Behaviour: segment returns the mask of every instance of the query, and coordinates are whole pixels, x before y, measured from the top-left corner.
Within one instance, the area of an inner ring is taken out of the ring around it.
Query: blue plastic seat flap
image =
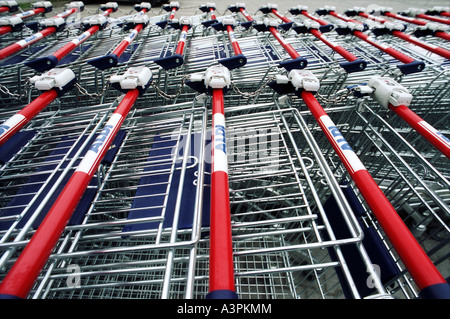
[[[157,217],[163,217],[163,228],[172,227],[180,180],[183,154],[178,154],[177,160],[173,169],[173,151],[176,146],[176,140],[168,136],[156,135],[150,151],[146,167],[144,169],[145,175],[140,180],[128,217],[129,220],[138,218]],[[178,229],[187,229],[192,228],[195,212],[195,207],[197,186],[196,186],[198,166],[198,146],[201,142],[199,134],[191,134],[191,152],[186,167],[181,199],[181,206],[178,223]],[[156,229],[159,227],[159,221],[145,222],[129,224],[123,227],[123,233],[129,232]],[[209,204],[210,196],[208,191],[204,191],[203,200],[203,205],[202,226],[209,226]],[[210,165],[205,164],[205,171],[210,170]],[[164,212],[164,205],[167,193],[166,208]],[[181,145],[186,137],[184,134],[181,141]],[[171,172],[173,173],[170,181],[170,178]],[[205,179],[205,184],[209,183]],[[183,148],[180,152],[184,152]]]
[[[392,279],[399,275],[400,271],[373,226],[368,227],[362,222],[362,218],[364,210],[350,186],[344,186],[342,190],[360,225],[363,230],[364,234],[363,244],[370,258],[372,264],[378,265],[380,271],[379,275],[383,284],[387,283]],[[340,249],[347,263],[348,267],[360,294],[364,298],[376,292],[373,285],[368,285],[369,275],[367,268],[358,251],[356,245],[351,244],[347,245],[341,245]],[[334,198],[332,195],[325,203],[323,207],[330,223],[333,227],[333,231],[337,239],[351,238],[351,234]],[[345,297],[349,300],[353,298],[351,291],[340,267],[336,268],[337,276],[342,286]],[[333,247],[327,248],[330,256],[333,261],[337,261],[337,255]],[[323,237],[329,239],[328,235],[325,232]],[[340,185],[347,185],[347,183],[343,183]]]
[[[35,136],[37,132],[34,130],[24,130],[16,133],[1,146],[0,147],[0,164],[4,164],[8,162],[15,154]]]
[[[26,207],[30,204],[37,192],[41,191],[37,198],[15,228],[21,228],[25,225],[60,177],[63,171],[67,166],[68,161],[64,161],[59,170],[55,170],[57,166],[70,149],[69,158],[73,156],[79,149],[88,136],[82,136],[79,141],[75,144],[76,138],[62,137],[57,145],[35,172],[26,182],[12,198],[7,205],[0,210],[0,217],[12,216],[21,214]],[[83,195],[77,207],[67,225],[77,225],[81,223],[97,192],[98,179],[95,175],[91,181],[88,188]],[[32,227],[36,230],[54,203],[68,181],[81,159],[75,163],[73,169],[66,175],[34,221]],[[102,160],[102,164],[110,164],[114,158],[125,136],[125,131],[120,130],[116,136],[110,148]],[[0,230],[7,230],[13,223],[15,219],[0,222]],[[82,156],[86,153],[90,146],[88,144],[82,152]],[[54,171],[56,172],[47,183],[47,180]]]

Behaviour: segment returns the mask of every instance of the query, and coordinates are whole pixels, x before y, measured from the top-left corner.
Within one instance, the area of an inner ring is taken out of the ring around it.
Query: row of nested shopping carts
[[[450,85],[449,8],[409,9],[395,14],[390,8],[351,8],[339,14],[333,6],[312,11],[300,5],[281,13],[276,4],[267,4],[250,13],[243,3],[231,4],[219,14],[214,3],[203,4],[189,16],[179,16],[180,3],[174,1],[155,9],[144,1],[125,13],[114,1],[100,5],[97,11],[85,12],[83,2],[71,2],[58,14],[49,1],[35,2],[28,11],[21,10],[14,1],[1,1],[0,97],[0,298],[97,299],[238,298],[242,299],[341,298],[449,298],[450,204]]]

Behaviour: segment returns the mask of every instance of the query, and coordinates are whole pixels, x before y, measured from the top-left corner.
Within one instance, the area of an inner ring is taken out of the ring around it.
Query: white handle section
[[[61,88],[68,84],[70,82],[76,77],[74,73],[71,69],[67,68],[54,68],[41,75],[35,76],[30,79],[30,82],[35,85],[36,89],[41,90],[50,90],[56,87]]]
[[[225,118],[223,114],[217,113],[213,115],[214,127],[213,126],[214,132],[214,143],[213,172],[222,171],[228,174],[228,166],[226,148],[226,135]]]
[[[382,106],[386,108],[391,104],[394,106],[402,105],[409,106],[412,100],[412,96],[407,89],[396,82],[392,79],[387,77],[378,77],[377,76],[369,78],[368,86],[374,90],[372,95],[375,100]]]

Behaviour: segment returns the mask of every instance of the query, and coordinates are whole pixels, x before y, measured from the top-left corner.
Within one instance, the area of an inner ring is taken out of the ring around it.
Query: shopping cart
[[[200,7],[186,18],[179,16],[180,3],[172,2],[147,20],[135,19],[148,12],[134,12],[109,20],[113,23],[83,43],[83,50],[75,59],[39,74],[15,63],[1,65],[2,125],[53,88],[50,83],[60,83],[57,70],[65,70],[67,86],[12,132],[0,147],[0,291],[3,297],[46,299],[203,299],[208,298],[277,299],[441,298],[447,295],[449,268],[449,184],[448,139],[449,65],[446,59],[415,45],[401,44],[390,35],[370,35],[381,24],[337,13],[331,6],[310,14],[306,7],[296,7],[283,14],[274,4],[261,7],[251,16],[243,3],[229,6],[230,15],[218,15],[212,2]],[[26,62],[50,55],[74,39],[74,32],[60,31],[49,48],[25,57]],[[367,64],[352,73],[341,65],[361,59]],[[408,241],[394,237],[392,229],[393,219]],[[104,68],[95,62],[114,56],[118,58]],[[426,43],[445,43],[442,38],[427,34]],[[157,62],[173,60],[182,56],[180,63],[166,67]],[[237,65],[224,63],[242,55],[246,59]],[[146,25],[131,39],[133,28]],[[411,246],[411,256],[405,256],[404,245]],[[369,174],[373,198],[368,197]],[[364,178],[355,175],[367,171]]]

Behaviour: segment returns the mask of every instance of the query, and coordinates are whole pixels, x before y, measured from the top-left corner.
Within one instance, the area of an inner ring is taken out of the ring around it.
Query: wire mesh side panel
[[[101,105],[101,106],[85,108],[81,107],[75,112],[68,110],[56,112],[50,109],[34,119],[27,128],[16,134],[14,142],[21,146],[18,151],[12,154],[2,153],[1,186],[0,190],[1,196],[0,218],[1,222],[1,261],[2,277],[6,274],[12,263],[37,229],[59,193],[78,164],[80,158],[87,150],[110,112],[109,106]]]
[[[349,105],[355,105],[353,109],[341,110],[329,114],[332,119],[361,160],[422,247],[445,278],[449,276],[449,202],[449,167],[447,158],[390,111],[381,107],[369,99],[363,100],[350,100],[345,101]],[[409,108],[426,117],[446,134],[448,130],[441,121],[437,121],[431,109],[436,108],[436,112],[445,118],[444,105],[448,99],[448,89],[446,85],[441,85],[441,73],[437,70],[427,74],[429,78],[419,77],[405,80],[404,85],[411,88],[411,92],[420,92]],[[414,298],[418,296],[418,290],[395,251],[385,236],[376,219],[363,200],[359,199],[361,206],[361,220],[365,226],[375,229],[395,264],[391,269],[381,266],[380,270],[384,285],[391,294],[399,298]],[[308,115],[305,118],[325,157],[333,168],[334,175],[341,180],[353,185],[344,167],[312,117]],[[295,101],[301,110],[305,110],[301,101]],[[359,196],[357,189],[353,190]]]
[[[445,278],[449,275],[448,251],[449,233],[449,196],[448,165],[444,165],[445,169],[441,169],[441,165],[433,165],[420,157],[412,150],[408,150],[400,145],[407,142],[399,137],[397,132],[383,129],[382,120],[370,111],[364,115],[358,114],[358,120],[363,121],[366,126],[360,140],[362,150],[361,154],[367,165],[376,177],[384,191],[398,212],[429,256],[434,262]],[[411,292],[404,292],[409,296],[415,296],[414,287]],[[371,124],[372,120],[378,122],[376,128]],[[441,163],[447,160],[439,156]],[[405,286],[409,283],[407,278]]]
[[[232,217],[232,234],[237,294],[243,299],[338,298],[362,296],[362,292],[354,286],[354,279],[341,248],[345,246],[353,246],[366,267],[362,268],[364,273],[371,263],[361,243],[361,230],[338,186],[318,153],[306,129],[300,127],[298,114],[293,111],[262,111],[264,106],[255,106],[259,111],[244,115],[227,113],[227,151],[229,162],[230,201]],[[207,231],[206,238],[199,243],[196,288],[198,299],[208,292],[208,263],[207,254],[208,248]],[[334,226],[329,223],[328,216],[337,206],[335,213],[343,222],[342,227],[348,231],[345,236],[336,236]],[[337,202],[330,207],[326,202],[330,195]]]
[[[191,295],[195,250],[201,224],[201,188],[203,184],[204,125],[206,113],[201,109],[192,111],[167,113],[159,115],[130,118],[124,128],[124,140],[117,152],[117,156],[110,166],[103,166],[100,170],[101,179],[95,196],[83,221],[78,225],[68,226],[33,291],[35,298],[87,298],[91,299],[108,298],[181,298]]]

